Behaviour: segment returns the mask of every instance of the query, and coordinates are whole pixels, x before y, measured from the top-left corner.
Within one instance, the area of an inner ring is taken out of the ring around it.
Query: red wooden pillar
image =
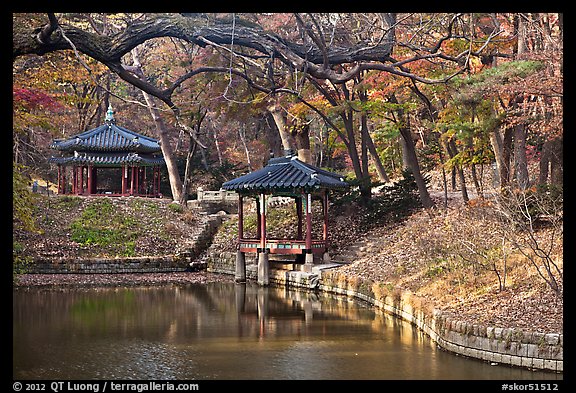
[[[88,195],[91,195],[93,192],[93,183],[92,185],[93,177],[93,167],[90,165],[88,165],[87,168],[87,191]]]
[[[121,194],[124,195],[126,194],[127,188],[127,181],[128,173],[127,169],[128,169],[126,165],[123,165],[122,168],[122,172],[121,177],[122,175],[121,182]]]
[[[134,195],[135,189],[134,190],[135,182],[135,167],[133,166],[131,166],[131,182],[130,191],[130,195]]]
[[[92,187],[93,193],[98,193],[97,185],[98,183],[98,176],[97,167],[93,166],[92,169]]]
[[[72,182],[71,186],[72,188],[71,193],[73,194],[77,194],[77,171],[75,166],[74,166],[70,169],[72,169]]]
[[[297,216],[297,221],[298,219],[297,228],[297,239],[302,241],[302,197],[298,196],[295,197]]]
[[[72,169],[72,194],[77,194],[77,167],[73,166]]]
[[[57,183],[58,194],[61,194],[61,165],[58,164],[57,167],[57,175],[58,185]]]
[[[145,196],[146,195],[148,194],[147,185],[147,167],[143,167],[142,172],[143,181],[142,182],[142,192]]]
[[[157,170],[157,196],[160,196],[160,192],[161,178],[161,169],[158,165]]]
[[[66,166],[60,166],[62,179],[62,194],[66,194],[67,190],[66,191],[67,186],[66,181]]]
[[[158,197],[159,195],[158,180],[159,174],[159,170],[158,172],[159,167],[155,166],[153,170],[154,175],[153,178],[153,193],[155,197]]]
[[[302,194],[306,199],[305,203],[306,217],[306,223],[305,246],[305,251],[304,249],[305,256],[303,268],[305,272],[311,272],[313,264],[314,258],[313,260],[312,239],[312,197],[310,193]]]
[[[136,195],[139,195],[140,193],[140,169],[142,168],[136,167],[135,166],[136,172],[136,187],[135,185],[136,191]]]
[[[269,251],[266,244],[266,209],[265,194],[261,192],[260,197],[260,214],[261,212],[260,229],[261,234],[260,243],[260,249],[258,253],[258,263],[257,267],[258,279],[258,283],[261,285],[269,285],[269,270],[268,255]]]
[[[82,168],[83,167],[79,166],[75,168],[77,173],[77,179],[76,177],[77,182],[76,193],[77,195],[81,195],[82,193]]]
[[[261,215],[260,226],[260,232],[261,236],[260,241],[262,251],[263,253],[266,248],[266,210],[265,195],[263,192],[260,196],[260,211]]]
[[[243,196],[239,194],[238,207],[238,238],[239,242],[243,239],[244,235],[243,232]]]
[[[323,199],[323,213],[324,217],[323,224],[323,239],[325,243],[326,248],[328,248],[328,191],[327,188],[324,192]]]
[[[151,196],[155,197],[156,195],[156,167],[152,167],[153,173],[152,171],[151,189]]]
[[[81,166],[77,168],[80,170],[79,182],[80,188],[79,192],[80,194],[84,194],[84,166]]]
[[[307,250],[311,250],[312,248],[312,208],[311,204],[312,200],[311,195],[312,194],[309,193],[305,194],[306,198],[307,198],[306,203],[306,237],[305,242],[306,246],[305,246]]]
[[[256,239],[261,239],[261,215],[260,202],[258,197],[256,197],[256,208],[257,224]]]

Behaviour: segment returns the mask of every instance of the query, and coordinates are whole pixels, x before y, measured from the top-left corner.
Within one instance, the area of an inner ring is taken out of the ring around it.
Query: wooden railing
[[[271,254],[301,254],[306,248],[306,240],[282,239],[266,239],[266,247]],[[261,239],[239,239],[239,248],[241,252],[257,252],[257,249],[261,247]],[[327,248],[327,242],[324,240],[312,240],[311,245],[312,253],[323,253]]]

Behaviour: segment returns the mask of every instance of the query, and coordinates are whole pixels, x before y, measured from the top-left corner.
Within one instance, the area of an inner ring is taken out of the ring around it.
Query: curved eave
[[[272,186],[243,184],[244,185],[232,185],[222,186],[223,189],[230,191],[235,191],[242,194],[259,193],[284,193],[293,194],[301,190],[305,192],[313,192],[324,189],[346,189],[350,186],[340,186],[323,184],[307,183],[301,184],[281,185],[276,185]]]
[[[157,166],[164,165],[165,161],[163,157],[151,157],[141,156],[137,154],[133,154],[115,155],[111,154],[107,155],[81,154],[76,156],[64,157],[53,157],[49,158],[49,162],[61,165],[90,165],[97,166],[120,167],[125,165],[134,166]]]

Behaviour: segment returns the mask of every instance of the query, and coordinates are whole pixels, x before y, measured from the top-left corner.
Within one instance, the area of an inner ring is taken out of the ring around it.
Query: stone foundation
[[[69,259],[58,259],[46,260],[38,259],[27,267],[27,273],[36,274],[83,273],[89,274],[116,273],[150,273],[173,272],[181,272],[190,269],[189,262],[189,258],[182,256],[148,257],[130,257],[109,259],[105,258]]]

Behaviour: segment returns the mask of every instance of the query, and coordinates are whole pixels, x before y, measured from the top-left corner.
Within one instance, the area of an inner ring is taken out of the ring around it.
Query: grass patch
[[[133,256],[135,253],[135,242],[138,236],[137,230],[138,224],[133,218],[125,215],[118,211],[112,203],[107,199],[94,201],[84,209],[81,215],[70,224],[71,236],[72,241],[84,245],[97,245],[106,248],[102,251],[108,251],[114,254],[124,256]]]

